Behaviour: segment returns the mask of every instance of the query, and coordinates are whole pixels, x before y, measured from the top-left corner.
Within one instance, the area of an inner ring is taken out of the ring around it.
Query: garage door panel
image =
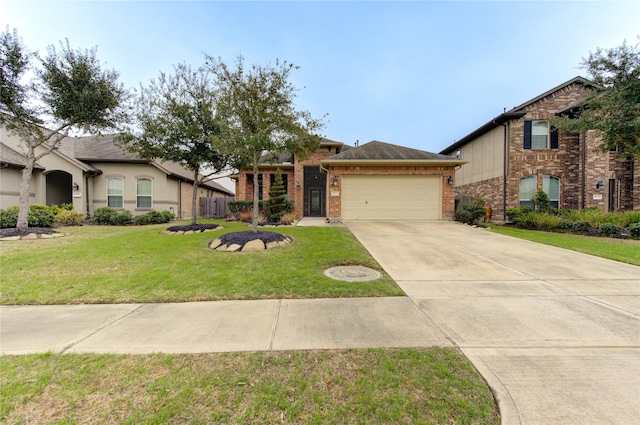
[[[361,219],[365,220],[376,219],[387,219],[392,220],[403,219],[407,220],[424,219],[441,219],[441,176],[363,176],[354,175],[342,177],[342,218],[350,220]]]

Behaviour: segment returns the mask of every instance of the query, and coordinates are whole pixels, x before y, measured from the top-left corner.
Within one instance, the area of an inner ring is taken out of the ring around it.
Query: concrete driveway
[[[447,338],[464,352],[491,386],[499,403],[503,424],[597,424],[640,425],[640,268],[583,254],[491,233],[486,230],[450,222],[350,222],[346,225],[422,311],[438,325]]]

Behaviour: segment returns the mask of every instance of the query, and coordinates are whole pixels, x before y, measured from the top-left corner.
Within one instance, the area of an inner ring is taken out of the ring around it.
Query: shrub
[[[543,213],[551,212],[552,208],[548,195],[542,190],[538,190],[535,195],[532,199],[535,207],[535,211]]]
[[[526,229],[534,229],[537,227],[536,218],[536,214],[532,212],[528,212],[521,215],[520,219],[517,223],[518,227],[520,227]]]
[[[578,232],[588,232],[593,226],[587,221],[581,220],[574,223],[573,224],[573,231]]]
[[[108,207],[100,207],[102,208],[97,208],[94,212],[93,218],[96,223],[101,224],[109,225],[113,224],[114,218],[118,213],[114,208]]]
[[[574,224],[572,221],[561,219],[561,220],[557,227],[559,229],[567,231],[573,231]]]
[[[19,211],[19,207],[15,204],[4,209],[0,209],[0,228],[15,228],[17,224],[17,220]]]
[[[533,214],[534,219],[536,228],[542,230],[552,230],[558,228],[561,222],[562,222],[562,218],[554,214],[548,212],[546,213],[541,213]]]
[[[51,227],[55,220],[55,215],[48,206],[40,204],[32,204],[29,209],[28,224],[31,227]]]
[[[280,223],[284,224],[285,225],[289,225],[293,223],[298,218],[296,214],[291,212],[290,212],[283,214],[280,218]]]
[[[167,223],[175,219],[175,214],[171,213],[172,212],[166,210],[162,211],[157,211],[153,210],[143,214],[135,216],[133,220],[135,224],[139,225],[156,224],[160,224]]]
[[[521,206],[523,207],[515,208],[508,208],[506,212],[507,217],[508,221],[512,222],[517,223],[519,222],[522,216],[530,213],[534,211],[533,210],[532,208],[528,206]]]
[[[636,238],[640,237],[640,223],[634,223],[630,225],[629,225],[628,229],[629,231],[629,235],[632,237]]]
[[[269,192],[269,198],[267,205],[270,220],[275,222],[280,220],[281,216],[286,213],[287,204],[286,203],[287,197],[280,169],[278,168],[275,175],[273,184]]]
[[[619,226],[615,224],[611,223],[605,223],[601,226],[600,227],[600,231],[602,235],[610,237],[615,237],[620,235],[622,228]]]
[[[125,210],[118,212],[113,218],[113,225],[124,225],[131,224],[132,220],[133,220],[133,216],[131,212],[127,210]]]
[[[486,215],[485,201],[482,199],[476,199],[470,204],[462,204],[462,210],[454,214],[454,218],[459,221],[472,225],[477,224],[480,219]]]
[[[252,209],[248,211],[242,211],[237,214],[238,217],[240,221],[244,222],[248,222],[252,221],[253,215]]]
[[[253,210],[253,199],[248,201],[229,201],[227,204],[230,213],[236,216],[238,216],[243,213],[248,212]],[[259,211],[267,211],[267,201],[262,199],[259,203]]]
[[[60,209],[56,216],[56,222],[64,225],[71,226],[78,225],[82,223],[84,219],[84,214],[73,210]]]

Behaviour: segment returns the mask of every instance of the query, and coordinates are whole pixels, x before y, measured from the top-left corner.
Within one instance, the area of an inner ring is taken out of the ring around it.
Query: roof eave
[[[468,161],[452,158],[451,160],[445,159],[424,159],[426,160],[410,159],[405,160],[399,159],[388,160],[376,159],[362,159],[358,160],[354,159],[334,160],[329,159],[322,162],[322,165],[343,166],[395,166],[393,165],[402,166],[453,166],[462,165],[468,162]]]

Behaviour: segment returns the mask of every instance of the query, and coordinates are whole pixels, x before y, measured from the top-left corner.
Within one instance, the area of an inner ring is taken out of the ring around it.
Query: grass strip
[[[557,233],[523,229],[512,227],[496,225],[490,225],[492,232],[545,244],[567,249],[592,255],[634,265],[640,265],[640,241],[578,235],[565,233]]]
[[[397,296],[404,294],[351,233],[343,227],[295,227],[271,228],[267,230],[283,233],[293,238],[293,243],[286,246],[255,252],[219,252],[208,248],[208,242],[227,232],[248,230],[245,224],[205,221],[222,225],[224,230],[197,234],[173,235],[160,234],[168,225],[114,227],[110,226],[69,227],[62,229],[70,235],[62,238],[0,242],[0,260],[2,268],[2,304],[135,303],[171,302],[276,298],[315,298]],[[355,283],[333,280],[323,275],[325,269],[340,264],[360,264],[379,270],[384,276],[376,281]]]
[[[100,355],[50,354],[0,357],[2,407],[0,411],[0,421],[4,424],[38,423],[42,424],[61,423],[142,424],[175,423],[204,424],[208,423],[247,424],[301,423],[308,424],[382,424],[499,424],[498,411],[487,385],[459,350],[448,348],[386,349],[172,355],[158,354],[142,356],[128,355]]]

